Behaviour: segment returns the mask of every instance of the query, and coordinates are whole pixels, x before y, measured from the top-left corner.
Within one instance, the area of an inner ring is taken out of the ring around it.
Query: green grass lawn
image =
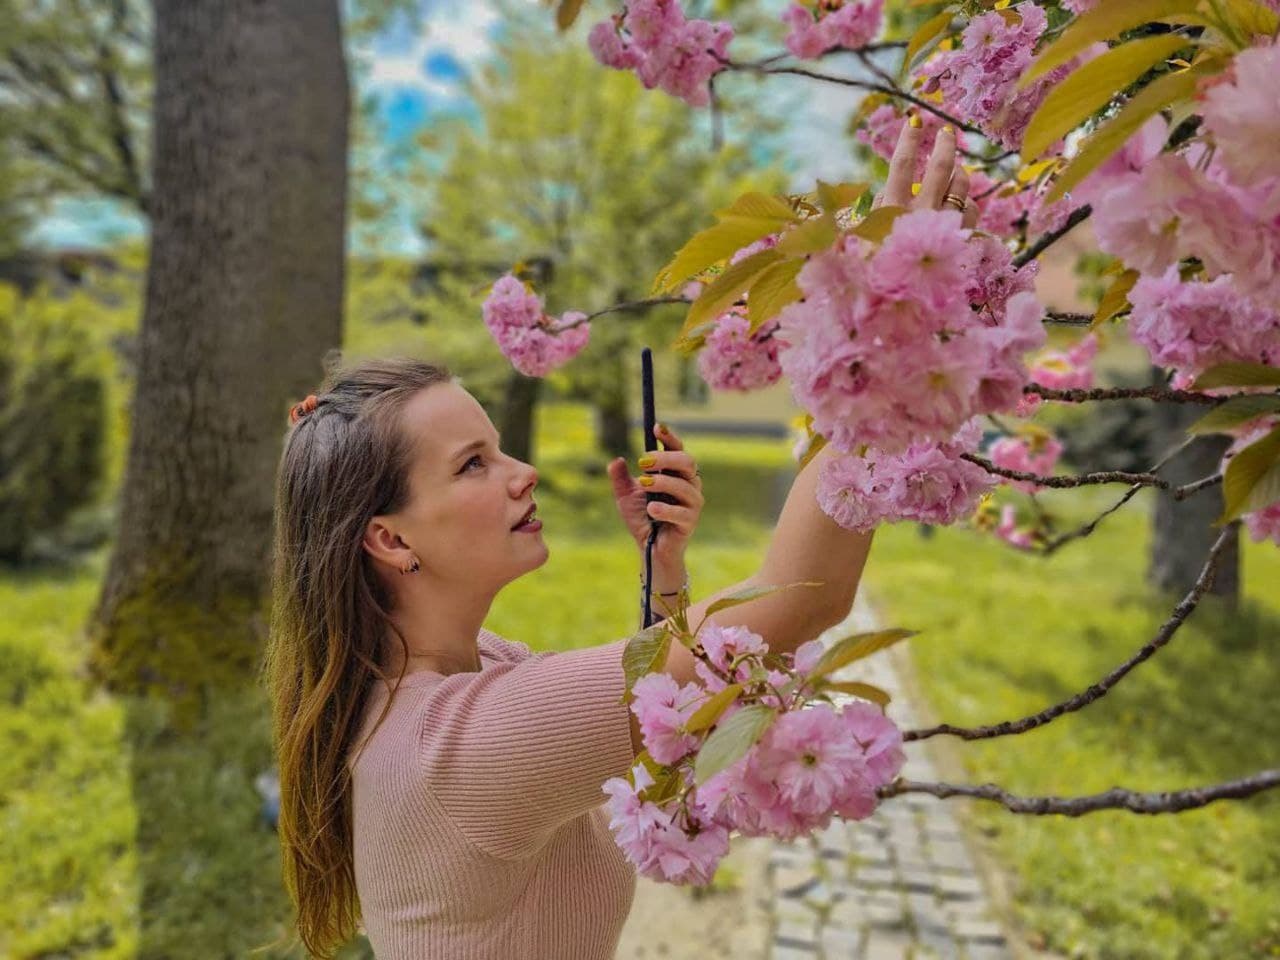
[[[961,530],[941,530],[929,541],[905,525],[880,531],[868,569],[868,590],[886,622],[923,631],[910,641],[913,664],[937,718],[970,726],[1021,717],[1064,699],[1105,675],[1147,641],[1172,608],[1142,587],[1148,528],[1141,499],[1136,510],[1110,517],[1089,540],[1068,546],[1048,560],[1019,553],[990,538]],[[1078,818],[1018,816],[986,803],[970,802],[977,822],[1012,871],[1019,916],[1047,945],[1075,958],[1235,958],[1280,956],[1280,796],[1268,794],[1248,800],[1219,802],[1197,811],[1151,817],[1109,811]],[[1101,701],[1029,734],[968,743],[948,738],[975,782],[995,781],[1015,793],[1073,795],[1121,785],[1144,790],[1176,789],[1236,778],[1280,763],[1280,715],[1274,700],[1280,673],[1280,552],[1272,545],[1247,545],[1243,559],[1245,604],[1238,619],[1206,600],[1164,649],[1125,679]],[[1064,491],[1053,501],[1067,508],[1073,494]]]

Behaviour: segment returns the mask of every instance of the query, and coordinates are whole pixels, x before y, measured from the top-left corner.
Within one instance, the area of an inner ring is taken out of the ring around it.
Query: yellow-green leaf
[[[781,229],[776,220],[731,216],[695,235],[677,253],[673,259],[656,277],[652,292],[656,295],[672,291],[688,279],[729,258],[740,249]]]
[[[1232,386],[1280,386],[1280,368],[1254,363],[1223,363],[1210,368],[1195,379],[1191,389],[1200,390]]]
[[[714,694],[694,712],[684,725],[685,732],[696,733],[713,725],[728,707],[744,689],[741,683],[733,683]]]
[[[1101,298],[1098,306],[1090,325],[1091,330],[1130,306],[1127,299],[1128,294],[1132,289],[1140,275],[1138,271],[1126,269],[1115,278]]]
[[[801,470],[824,448],[827,442],[826,438],[820,434],[811,434],[808,446],[800,459],[799,465]]]
[[[729,309],[764,269],[781,259],[783,255],[775,249],[764,249],[728,267],[705,288],[691,306],[681,333],[685,335],[700,323],[716,319]]]
[[[872,210],[862,221],[852,228],[851,232],[858,236],[876,243],[882,242],[891,231],[897,217],[907,212],[906,208],[888,205]]]
[[[771,725],[776,715],[775,711],[761,704],[752,704],[742,708],[716,729],[698,751],[694,765],[694,783],[700,786],[716,774],[729,767],[743,757]]]
[[[733,217],[767,220],[775,221],[774,230],[768,232],[775,232],[784,225],[799,220],[799,216],[785,199],[756,192],[749,192],[739,197],[728,207],[715,212],[718,218]]]
[[[1144,24],[1177,14],[1195,11],[1198,0],[1107,0],[1079,17],[1066,29],[1058,39],[1045,48],[1019,80],[1015,89],[1022,89],[1044,74],[1069,60],[1095,42],[1115,40],[1124,32]]]
[[[816,190],[816,194],[819,206],[828,213],[833,213],[851,206],[869,189],[867,183],[855,183],[845,182],[833,184],[818,180]]]
[[[775,249],[784,257],[800,257],[827,249],[836,239],[837,229],[833,214],[829,211],[818,216],[813,217],[785,231],[780,237]]]
[[[914,63],[916,56],[937,39],[949,28],[955,15],[953,11],[949,9],[935,15],[923,23],[913,34],[908,42],[899,77],[906,77]]]
[[[1233,398],[1224,402],[1199,419],[1188,428],[1189,433],[1198,434],[1228,432],[1253,419],[1263,415],[1280,413],[1280,395],[1272,394],[1260,394]]]
[[[882,105],[891,101],[887,94],[873,93],[863,98],[858,107],[851,116],[847,126],[847,133],[854,134],[872,113]]]
[[[1265,436],[1235,454],[1229,461],[1224,474],[1224,511],[1218,522],[1226,523],[1244,514],[1259,510],[1280,499],[1280,427],[1276,427]]]
[[[723,596],[710,604],[707,609],[705,616],[709,616],[716,612],[796,586],[823,586],[823,581],[800,581],[779,585],[764,585],[748,587]]]
[[[1163,35],[1136,40],[1114,48],[1085,64],[1052,88],[1029,122],[1020,150],[1024,159],[1037,159],[1051,144],[1078,126],[1154,66],[1189,44],[1187,38],[1175,35]]]
[[[794,280],[804,265],[804,260],[794,259],[776,263],[764,270],[748,290],[748,301],[749,333],[753,333],[781,311],[784,307],[798,299],[802,292]]]
[[[809,677],[821,677],[831,673],[851,663],[914,635],[915,631],[894,628],[886,630],[856,634],[842,639],[827,649],[810,673]]]
[[[882,707],[887,706],[891,699],[890,695],[882,689],[870,684],[854,681],[832,681],[821,684],[822,691],[834,691],[848,694],[877,703]]]
[[[1110,120],[1085,141],[1072,161],[1057,177],[1045,200],[1046,205],[1060,199],[1067,190],[1079,183],[1121,147],[1146,120],[1170,103],[1193,97],[1201,72],[1194,67],[1161,76],[1142,89]]]

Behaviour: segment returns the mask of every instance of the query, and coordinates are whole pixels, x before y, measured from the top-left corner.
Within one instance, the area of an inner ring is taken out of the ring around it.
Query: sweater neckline
[[[449,677],[468,673],[475,674],[484,671],[486,663],[494,663],[497,658],[487,648],[488,639],[482,630],[477,640],[477,650],[481,663],[481,671],[462,671],[452,674],[444,674],[434,670],[426,669],[417,670],[407,673],[399,682],[399,687],[417,687],[443,680]],[[376,684],[378,689],[385,690],[383,684]]]

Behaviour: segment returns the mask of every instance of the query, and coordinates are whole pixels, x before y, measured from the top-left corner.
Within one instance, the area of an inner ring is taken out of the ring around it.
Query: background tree
[[[95,618],[95,671],[116,689],[161,687],[176,695],[191,692],[209,680],[250,678],[257,660],[272,508],[273,476],[288,404],[318,382],[324,352],[338,344],[341,328],[349,97],[338,4],[291,0],[196,4],[157,0],[154,24],[155,106],[151,244],[127,469],[121,499],[120,529]]]

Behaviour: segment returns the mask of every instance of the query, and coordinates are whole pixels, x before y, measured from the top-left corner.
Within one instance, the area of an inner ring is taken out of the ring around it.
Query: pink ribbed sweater
[[[625,684],[621,661],[625,640],[581,650],[535,654],[484,629],[477,638],[482,671],[444,675],[425,670],[405,676],[388,713],[360,755],[353,749],[354,868],[365,932],[379,960],[611,960],[637,887],[635,870],[624,858],[609,830],[601,785],[612,776],[625,776],[633,762],[628,708],[620,702]],[[356,745],[369,734],[389,694],[376,682]]]

